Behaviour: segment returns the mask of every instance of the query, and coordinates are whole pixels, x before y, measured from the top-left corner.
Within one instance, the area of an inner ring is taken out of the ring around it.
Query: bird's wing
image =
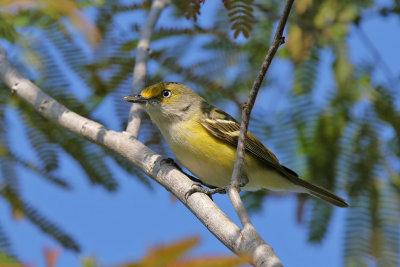
[[[347,207],[348,205],[343,199],[323,188],[308,182],[299,178],[298,174],[286,167],[280,164],[279,161],[274,154],[259,141],[255,136],[248,132],[246,145],[245,147],[246,151],[250,153],[263,162],[267,166],[274,169],[291,182],[295,184],[303,187],[308,190],[309,193],[315,196],[340,207]],[[238,122],[228,114],[223,111],[204,102],[202,105],[203,114],[200,123],[213,135],[223,141],[233,146],[237,146],[240,130],[240,126]]]
[[[228,114],[221,110],[206,103],[202,104],[203,114],[200,122],[211,134],[235,147],[237,146],[240,130],[240,126],[238,122]],[[275,155],[267,148],[252,134],[248,131],[246,145],[245,147],[246,151],[250,153],[259,159],[269,167],[275,169],[280,172],[285,176],[287,176],[287,172],[295,176],[299,176],[295,172],[281,165]]]

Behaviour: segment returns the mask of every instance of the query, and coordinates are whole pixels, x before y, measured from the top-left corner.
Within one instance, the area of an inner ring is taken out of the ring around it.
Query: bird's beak
[[[125,97],[124,96],[123,100],[128,102],[135,103],[145,103],[149,100],[148,99],[143,97],[144,96],[138,95],[130,95]]]

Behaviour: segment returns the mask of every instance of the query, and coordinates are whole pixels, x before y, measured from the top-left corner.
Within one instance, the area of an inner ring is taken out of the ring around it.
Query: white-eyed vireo
[[[240,127],[237,121],[225,112],[211,105],[189,88],[181,83],[171,82],[164,82],[147,87],[138,95],[131,95],[124,98],[125,101],[142,104],[152,120],[158,127],[175,156],[186,168],[200,179],[204,184],[216,187],[223,187],[229,184],[233,170]],[[273,153],[267,148],[249,131],[246,146],[244,174],[249,182],[242,189],[247,190],[255,190],[263,188],[274,190],[281,190],[304,193],[308,193],[339,207],[347,207],[348,205],[343,199],[324,189],[299,178],[295,172],[282,165]]]

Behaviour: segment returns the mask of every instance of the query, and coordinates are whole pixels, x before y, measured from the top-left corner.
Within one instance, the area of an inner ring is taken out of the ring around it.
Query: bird
[[[124,97],[125,101],[142,105],[152,121],[159,129],[163,137],[179,162],[204,184],[212,188],[224,188],[230,183],[236,156],[236,151],[240,129],[240,125],[232,116],[220,109],[210,104],[193,90],[184,84],[176,82],[162,82],[147,87],[138,94]],[[243,170],[243,180],[247,182],[241,185],[241,190],[253,191],[264,189],[302,193],[306,193],[339,207],[348,207],[346,201],[328,190],[300,178],[297,173],[281,164],[277,157],[256,137],[248,130],[245,148],[245,164]]]

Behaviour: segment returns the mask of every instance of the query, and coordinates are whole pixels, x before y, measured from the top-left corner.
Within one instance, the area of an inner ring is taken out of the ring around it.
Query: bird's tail
[[[314,196],[330,203],[339,207],[347,207],[349,206],[344,199],[321,187],[313,184],[301,179],[298,179],[298,184],[306,189],[306,192]]]
[[[315,185],[300,178],[299,177],[297,173],[286,167],[282,165],[281,164],[282,169],[281,173],[293,183],[298,186],[302,189],[301,192],[308,193],[314,196],[323,200],[339,207],[347,207],[349,206],[346,202],[345,200],[331,192],[319,186]]]

